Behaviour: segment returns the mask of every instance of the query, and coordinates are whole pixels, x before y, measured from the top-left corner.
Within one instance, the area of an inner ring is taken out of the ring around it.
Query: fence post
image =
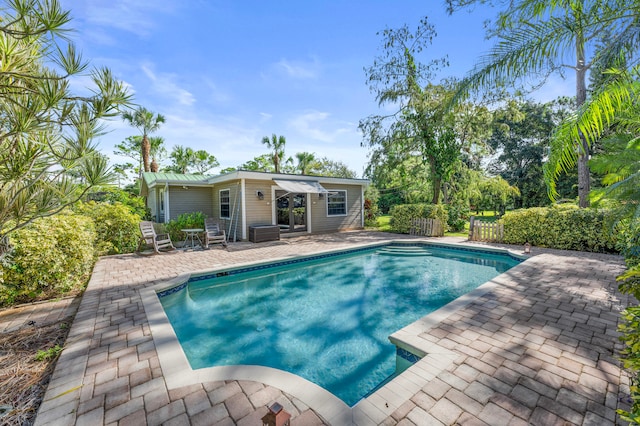
[[[469,234],[468,238],[469,240],[473,240],[473,236],[474,226],[475,216],[470,216],[470,218]]]

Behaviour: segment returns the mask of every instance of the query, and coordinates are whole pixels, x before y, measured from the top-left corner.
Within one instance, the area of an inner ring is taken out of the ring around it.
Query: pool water
[[[352,406],[396,371],[396,347],[387,340],[389,335],[477,287],[519,263],[518,259],[505,255],[489,254],[430,246],[405,248],[388,246],[382,248],[335,256],[250,272],[218,276],[192,282],[183,290],[164,296],[160,300],[193,369],[224,365],[258,365],[278,368],[298,375],[323,387]]]

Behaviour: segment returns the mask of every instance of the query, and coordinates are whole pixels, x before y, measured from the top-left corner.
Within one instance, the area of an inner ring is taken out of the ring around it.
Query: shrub
[[[469,221],[470,210],[467,204],[460,202],[447,205],[447,211],[448,215],[447,219],[447,223],[449,231],[458,232],[463,231],[467,222]]]
[[[190,213],[184,213],[180,215],[175,219],[166,224],[166,232],[168,232],[172,241],[178,241],[185,238],[181,229],[198,228],[204,228],[205,215],[201,212],[192,212]]]
[[[507,212],[500,221],[504,224],[504,242],[510,244],[523,244],[527,242],[535,246],[555,248],[559,249],[598,252],[616,252],[616,239],[609,230],[605,218],[606,210],[588,209],[581,209],[573,205],[562,205],[564,206],[543,207]]]
[[[379,199],[379,192],[374,186],[370,186],[365,190],[364,211],[364,222],[365,226],[369,227],[373,227],[377,226],[377,219],[379,215],[378,203]]]
[[[425,204],[406,204],[393,206],[390,211],[391,217],[390,223],[392,232],[401,233],[409,233],[411,226],[411,220],[417,218],[428,218],[439,219],[443,224],[446,227],[448,216],[446,209],[443,205]]]
[[[88,201],[102,202],[111,204],[120,203],[126,206],[130,211],[132,213],[138,216],[143,220],[151,220],[151,214],[149,209],[146,205],[143,197],[138,196],[124,190],[111,186],[100,186],[102,187],[93,188],[92,191],[87,194],[86,199]]]
[[[621,333],[620,340],[624,345],[621,355],[624,366],[628,371],[631,377],[630,391],[632,403],[630,412],[619,410],[622,419],[635,424],[640,423],[640,306],[627,306],[621,315],[622,319],[617,329]],[[636,219],[635,221],[629,220],[623,222],[619,248],[621,252],[625,257],[628,268],[626,272],[617,278],[621,282],[619,289],[623,293],[632,295],[636,300],[640,300],[640,220]]]
[[[13,249],[7,262],[0,266],[2,281],[0,285],[0,305],[4,305],[61,296],[72,291],[81,290],[87,282],[95,260],[95,253],[93,247],[96,235],[93,221],[88,217],[72,214],[61,214],[38,219],[29,225],[12,233],[10,239]]]
[[[131,212],[130,207],[118,202],[112,204],[104,202],[98,203],[92,201],[85,203],[81,203],[76,206],[75,210],[80,213],[93,219],[97,235],[95,246],[97,255],[102,255],[126,253],[131,253],[135,251],[140,238],[139,223],[142,217]]]

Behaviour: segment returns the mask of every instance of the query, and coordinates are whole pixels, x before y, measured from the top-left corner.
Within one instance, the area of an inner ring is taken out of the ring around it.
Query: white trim
[[[348,215],[348,204],[347,200],[348,192],[346,189],[331,189],[328,194],[325,195],[325,209],[326,217],[343,217]],[[343,214],[329,214],[328,209],[329,203],[329,199],[331,196],[331,194],[339,193],[337,192],[343,192],[344,194],[344,201],[345,213]]]
[[[230,192],[230,188],[226,188],[222,189],[217,190],[219,191],[218,199],[218,217],[221,219],[230,219],[231,217],[231,205]],[[222,216],[221,207],[222,206],[221,199],[222,198],[220,193],[223,191],[228,191],[229,193],[228,201],[229,211],[229,216],[225,217]]]
[[[170,205],[169,186],[167,182],[165,185],[165,197],[166,205],[164,206],[165,210],[164,219],[164,223],[168,223],[170,220]]]
[[[311,210],[311,193],[306,193],[305,209],[306,211],[306,224],[307,234],[311,234],[312,230],[311,221],[312,217]]]
[[[242,240],[247,240],[247,230],[246,221],[247,217],[246,206],[246,183],[244,178],[240,181],[241,189],[241,204],[242,202],[241,208],[242,220],[243,226],[241,236]]]
[[[227,174],[215,176],[207,180],[208,183],[220,183],[228,181],[243,179],[258,180],[270,180],[274,179],[308,181],[313,181],[321,183],[334,184],[359,185],[369,186],[370,181],[366,179],[356,179],[329,177],[320,176],[302,175],[282,174],[248,171],[235,171]]]
[[[364,228],[365,226],[365,197],[364,193],[365,193],[364,187],[361,187],[361,210],[360,208],[361,216],[361,227]]]
[[[271,188],[271,214],[272,212],[271,223],[273,225],[278,225],[277,220],[277,202],[275,194],[275,192],[280,188],[276,185],[272,185]]]

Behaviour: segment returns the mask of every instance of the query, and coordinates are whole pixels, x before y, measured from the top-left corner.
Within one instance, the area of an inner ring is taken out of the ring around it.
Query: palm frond
[[[627,108],[636,97],[640,88],[633,80],[629,74],[623,71],[619,71],[621,78],[617,79],[612,83],[604,87],[582,106],[578,110],[575,114],[563,122],[552,136],[551,143],[551,151],[549,160],[545,166],[545,179],[547,183],[549,196],[553,200],[557,199],[556,181],[560,174],[575,167],[578,156],[582,152],[581,135],[585,139],[587,146],[591,147],[595,141],[601,138],[606,129],[612,125],[617,115]]]

